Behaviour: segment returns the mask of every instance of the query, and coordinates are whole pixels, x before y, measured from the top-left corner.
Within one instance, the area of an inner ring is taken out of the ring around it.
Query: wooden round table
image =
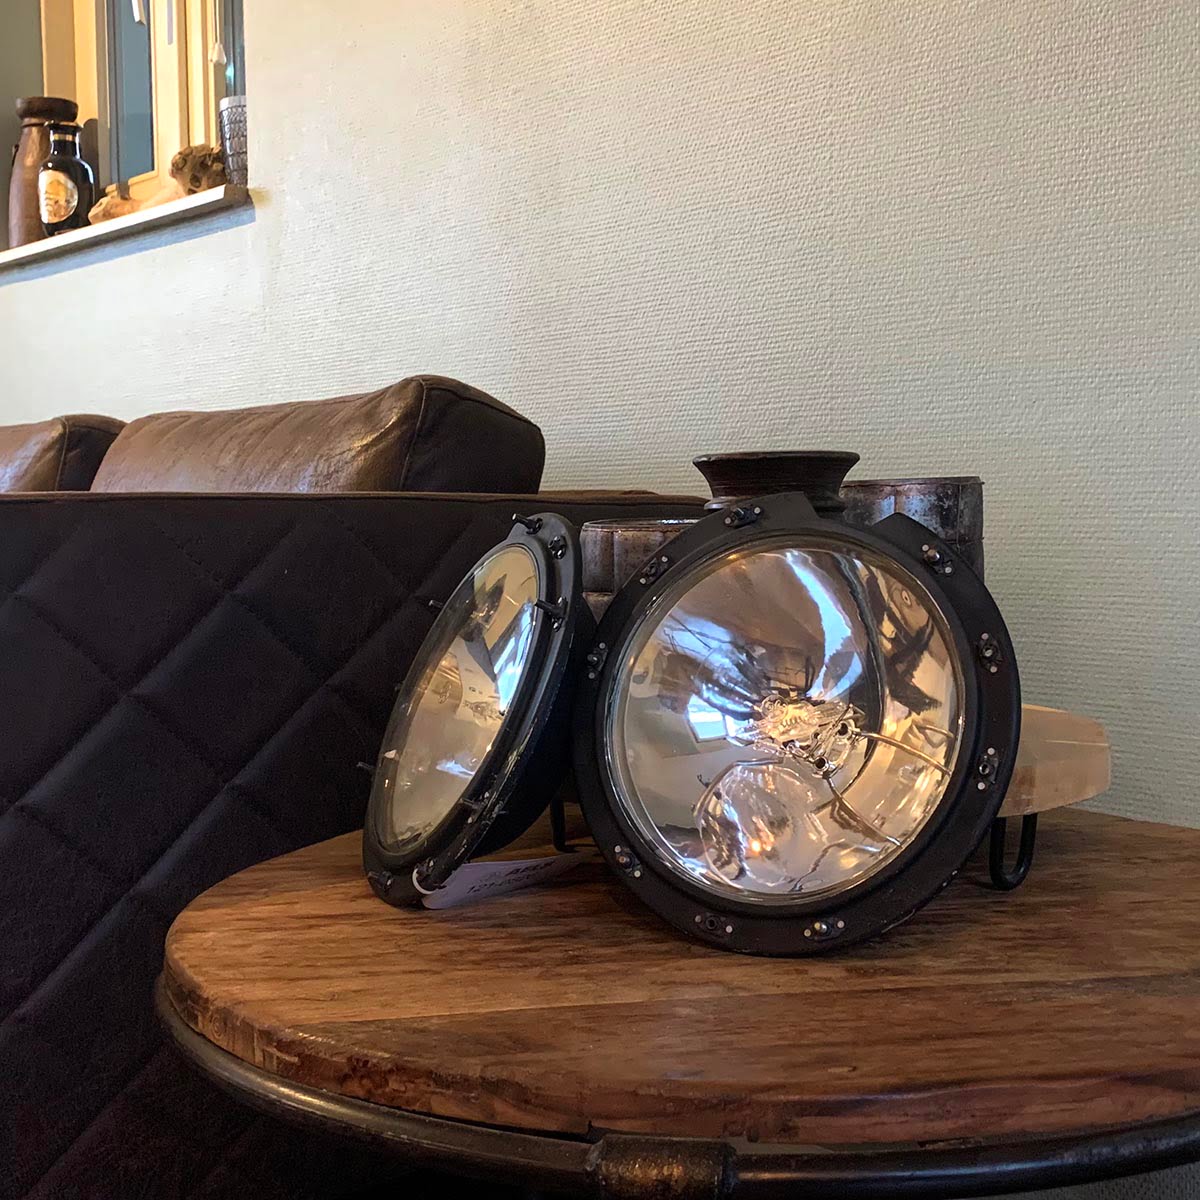
[[[396,911],[372,896],[361,873],[359,835],[348,835],[245,870],[196,899],[171,927],[159,995],[160,1014],[180,1047],[200,1068],[250,1102],[300,1121],[353,1133],[418,1163],[551,1190],[603,1196],[961,1196],[1057,1185],[1161,1168],[1200,1158],[1200,832],[1065,809],[1044,817],[1030,880],[1013,894],[988,890],[980,861],[910,923],[876,942],[822,959],[748,959],[684,940],[659,923],[597,862],[587,862],[551,886],[443,911]]]

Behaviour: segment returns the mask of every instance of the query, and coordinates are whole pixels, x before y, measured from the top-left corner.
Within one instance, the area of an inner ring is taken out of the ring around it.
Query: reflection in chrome
[[[803,696],[793,699],[772,693],[756,705],[757,715],[748,722],[745,730],[731,733],[732,739],[769,753],[790,756],[811,766],[824,778],[828,779],[844,765],[855,743],[860,739],[874,740],[894,747],[919,758],[941,773],[950,774],[944,765],[918,748],[882,734],[860,729],[864,714],[852,704],[838,704]]]
[[[376,810],[376,831],[387,850],[402,852],[412,847],[444,821],[463,796],[493,746],[498,731],[529,669],[539,592],[537,563],[529,552],[518,545],[506,545],[483,561],[455,592],[438,619],[439,638],[422,649],[421,663],[407,679],[385,738],[378,785],[386,792],[388,803]]]
[[[807,545],[772,542],[721,556],[674,584],[643,617],[627,643],[608,710],[608,758],[626,812],[667,867],[717,891],[764,903],[843,890],[867,879],[911,843],[940,804],[958,752],[962,684],[946,621],[922,585],[891,559],[867,548],[822,541]]]

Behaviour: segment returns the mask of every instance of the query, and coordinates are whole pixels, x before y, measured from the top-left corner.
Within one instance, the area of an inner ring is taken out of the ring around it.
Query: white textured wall
[[[1200,378],[1200,237],[1197,224],[1200,12],[1193,0],[912,2],[825,0],[524,0],[247,0],[255,220],[218,219],[203,238],[172,235],[0,280],[0,421],[88,408],[130,417],[161,407],[211,407],[343,393],[424,369],[452,373],[493,391],[541,421],[549,440],[548,484],[694,486],[693,453],[739,447],[846,446],[862,451],[865,474],[978,473],[987,479],[989,576],[1017,637],[1028,697],[1099,714],[1117,741],[1117,784],[1105,803],[1117,811],[1200,824],[1193,772],[1200,716],[1198,385]]]

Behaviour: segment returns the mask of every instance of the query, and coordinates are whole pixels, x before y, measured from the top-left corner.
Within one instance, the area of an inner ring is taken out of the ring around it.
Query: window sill
[[[249,203],[248,188],[227,184],[149,209],[0,252],[0,271],[41,262],[127,238],[142,231],[156,230]]]

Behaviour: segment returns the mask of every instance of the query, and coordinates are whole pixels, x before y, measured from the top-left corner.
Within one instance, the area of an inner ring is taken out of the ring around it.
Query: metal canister
[[[967,561],[982,579],[984,568],[983,523],[983,483],[978,476],[857,481],[843,483],[840,494],[846,507],[842,519],[851,525],[864,528],[894,513],[902,513],[926,526]]]
[[[785,491],[803,491],[820,515],[863,529],[895,513],[904,513],[927,527],[957,553],[982,577],[984,564],[982,481],[977,477],[940,477],[840,482],[858,456],[848,452],[754,452],[743,454],[705,456],[695,461],[710,482],[715,498],[709,508],[734,504],[739,499]],[[689,520],[613,519],[585,523],[581,531],[584,596],[598,619],[614,595],[665,544],[691,524]]]
[[[663,519],[618,519],[585,522],[580,531],[584,595],[594,615],[599,619],[612,597],[659,548],[694,522],[685,518]]]
[[[246,187],[248,181],[248,149],[247,104],[245,95],[224,97],[218,104],[221,143],[228,182]]]
[[[787,491],[801,491],[808,497],[818,515],[864,528],[894,513],[903,513],[924,525],[961,555],[982,578],[984,565],[982,481],[976,476],[906,478],[844,482],[846,475],[860,459],[856,453],[847,451],[753,451],[700,456],[692,461],[710,484],[714,497],[710,509],[734,503],[739,499]]]

